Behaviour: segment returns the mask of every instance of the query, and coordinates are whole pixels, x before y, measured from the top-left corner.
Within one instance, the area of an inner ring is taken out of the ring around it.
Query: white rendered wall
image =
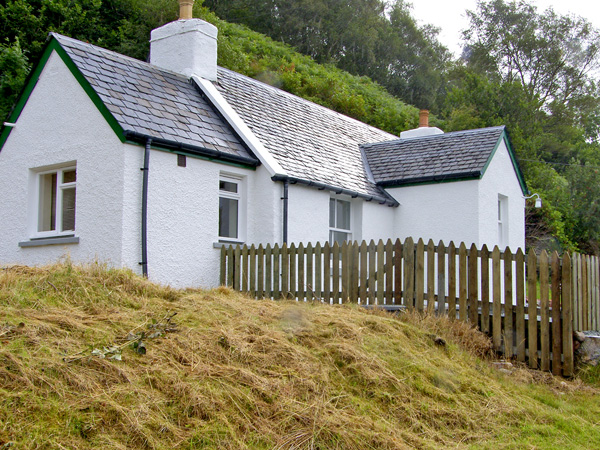
[[[479,209],[480,213],[479,238],[481,245],[487,244],[490,249],[495,245],[502,245],[502,251],[507,244],[514,252],[518,247],[525,249],[525,200],[507,149],[506,144],[502,140],[480,183],[479,190]],[[506,223],[508,227],[507,242],[501,243],[498,236],[497,204],[499,194],[506,196],[508,204],[508,217]]]
[[[398,237],[395,232],[395,223],[398,207],[391,207],[374,202],[370,202],[362,201],[362,239],[369,241],[374,239],[376,242],[380,239],[386,241],[390,238],[394,240]]]
[[[3,194],[0,220],[0,264],[15,264],[38,265],[54,262],[68,254],[74,261],[87,262],[96,259],[118,265],[121,258],[121,236],[123,156],[122,144],[57,54],[52,53],[30,97],[0,153],[0,190]],[[30,169],[65,163],[76,160],[77,172],[76,205],[76,235],[81,239],[78,244],[44,246],[21,248],[17,243],[29,240],[37,207],[32,200],[36,195],[35,176]]]
[[[471,180],[457,182],[439,183],[388,189],[389,193],[400,202],[400,206],[394,209],[396,216],[395,221],[394,236],[403,240],[411,236],[416,241],[420,238],[426,240],[433,239],[436,244],[442,239],[446,245],[452,240],[455,244],[462,242],[479,244],[479,207],[478,186],[479,180]]]

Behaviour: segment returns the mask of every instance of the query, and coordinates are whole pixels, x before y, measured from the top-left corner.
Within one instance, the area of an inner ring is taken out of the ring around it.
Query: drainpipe
[[[144,154],[144,166],[139,170],[143,171],[142,201],[141,220],[141,245],[142,259],[140,263],[142,267],[143,277],[148,278],[147,241],[147,215],[148,193],[149,162],[150,151],[152,139],[148,138],[146,142]]]
[[[287,245],[288,237],[288,190],[289,182],[286,178],[283,181],[283,198],[282,196],[283,204],[283,243]]]

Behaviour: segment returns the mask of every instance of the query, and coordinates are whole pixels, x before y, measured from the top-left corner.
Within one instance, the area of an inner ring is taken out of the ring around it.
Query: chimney
[[[429,127],[428,119],[429,117],[429,111],[424,109],[421,109],[419,113],[419,128],[428,127]]]
[[[150,48],[150,63],[158,67],[182,74],[188,77],[195,75],[210,81],[217,81],[217,27],[200,19],[192,19],[193,0],[179,0],[180,8],[180,19],[151,31]]]

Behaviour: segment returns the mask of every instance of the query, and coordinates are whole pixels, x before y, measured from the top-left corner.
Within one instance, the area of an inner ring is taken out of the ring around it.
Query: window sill
[[[230,245],[234,246],[239,245],[243,245],[246,243],[242,241],[231,241],[221,240],[217,242],[213,242],[213,248],[220,249],[223,247],[229,247]]]
[[[19,241],[18,246],[24,248],[29,247],[33,247],[53,245],[78,244],[79,242],[79,237],[75,236],[57,236],[59,237],[38,238],[20,242]]]

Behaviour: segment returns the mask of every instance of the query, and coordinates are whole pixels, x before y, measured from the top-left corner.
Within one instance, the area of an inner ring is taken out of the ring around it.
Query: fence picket
[[[424,243],[422,239],[418,239],[415,260],[415,305],[417,312],[423,312],[424,308]]]
[[[382,240],[379,240],[377,247],[377,274],[376,297],[378,305],[383,305],[384,301],[385,285],[384,286],[385,278],[384,262],[385,260],[384,245]]]
[[[331,250],[329,242],[325,242],[323,249],[323,281],[324,285],[323,296],[323,300],[326,304],[331,302]]]
[[[257,297],[261,299],[265,297],[264,290],[264,249],[261,243],[258,248],[257,255]]]
[[[529,367],[534,369],[538,367],[537,322],[537,258],[533,249],[531,249],[528,254],[527,263],[527,276],[528,284],[527,288],[528,314],[528,347],[529,355],[528,359],[529,363]]]
[[[571,260],[568,253],[564,253],[562,261],[562,292],[563,332],[562,336],[563,340],[563,353],[564,357],[563,364],[563,376],[568,377],[573,376],[574,368],[573,341],[572,337],[573,333],[572,301],[571,297],[572,293],[571,264]]]
[[[402,305],[402,259],[403,251],[402,244],[400,239],[396,239],[394,246],[394,284],[393,303],[397,305]]]
[[[481,250],[481,260],[480,262],[481,274],[481,331],[486,334],[489,334],[490,328],[490,307],[489,300],[490,286],[489,282],[490,278],[489,265],[489,251],[487,245],[484,244]]]
[[[308,243],[306,247],[306,297],[305,295],[306,300],[313,300],[315,295],[314,290],[313,274],[314,276],[313,267],[314,250],[311,243]]]
[[[427,246],[427,310],[428,314],[433,314],[435,311],[435,246],[433,240],[429,239]]]
[[[561,272],[560,261],[558,253],[554,251],[551,257],[551,303],[552,325],[552,373],[557,376],[561,374],[562,366],[561,360],[562,346],[561,313],[562,306],[561,303]]]
[[[289,298],[289,250],[287,244],[283,243],[281,247],[281,286],[282,296],[285,300]]]
[[[221,286],[226,286],[227,281],[226,277],[227,273],[226,274],[227,266],[227,259],[226,255],[227,251],[225,245],[222,245],[220,251],[220,280],[219,282]]]
[[[548,272],[549,268],[549,264],[547,252],[543,249],[539,259],[540,265],[539,270],[540,292],[540,312],[541,320],[540,327],[541,369],[544,371],[550,371],[550,334],[549,311],[549,276]]]
[[[340,281],[340,248],[338,242],[334,242],[332,252],[333,257],[332,258],[333,269],[332,284],[332,304],[339,304],[341,296]]]
[[[288,299],[296,299],[297,273],[297,260],[296,255],[297,251],[294,243],[292,243],[289,248],[288,252],[289,258],[289,286]]]
[[[403,249],[404,263],[404,303],[411,312],[414,308],[414,288],[415,262],[414,241],[410,236],[406,241]]]
[[[467,322],[468,318],[467,291],[468,291],[467,280],[467,252],[465,244],[461,243],[459,250],[459,316],[460,320]]]
[[[322,301],[322,281],[323,283],[322,276],[322,248],[320,243],[315,244],[315,282],[314,280],[315,287],[315,291],[314,289],[316,299],[317,299]]]
[[[252,298],[256,298],[256,249],[254,244],[252,244],[249,251],[250,264],[249,273],[249,290]]]
[[[472,244],[469,250],[468,257],[468,280],[467,284],[468,288],[468,312],[469,322],[477,327],[478,323],[478,258],[478,251],[476,245]]]
[[[341,265],[342,263],[341,271],[341,291],[342,291],[340,303],[347,303],[349,300],[349,270],[348,247],[348,242],[344,242],[341,247]]]
[[[305,249],[303,243],[299,243],[296,249],[297,257],[297,278],[296,293],[296,297],[298,301],[305,301],[306,297],[305,260]]]
[[[247,293],[249,288],[249,278],[248,274],[249,270],[248,251],[248,248],[245,244],[241,249],[242,267],[241,279],[242,277],[241,285],[241,291]]]
[[[240,291],[241,269],[241,250],[239,245],[236,245],[234,252],[234,258],[233,281],[233,289]]]
[[[281,294],[280,285],[280,249],[278,244],[275,244],[272,250],[272,257],[273,261],[272,265],[273,269],[273,273],[272,278],[273,282],[272,297],[276,300],[280,299]]]
[[[440,315],[445,315],[446,311],[446,290],[445,292],[446,284],[446,268],[446,250],[444,244],[441,239],[437,247],[438,263],[438,277],[437,281],[438,291],[437,297],[438,313]]]
[[[456,305],[456,253],[455,244],[451,241],[449,245],[448,252],[448,312],[450,320],[455,320],[457,316]]]
[[[389,238],[385,245],[385,263],[384,267],[385,273],[385,304],[393,304],[393,262],[394,264],[393,255],[393,242]]]
[[[361,304],[368,304],[367,293],[367,280],[368,268],[367,245],[366,241],[363,241],[360,246],[359,254],[360,256],[360,267],[359,296]]]
[[[369,244],[368,251],[369,264],[368,279],[368,305],[374,305],[376,302],[375,289],[376,291],[376,248],[375,244],[372,239]]]
[[[351,279],[350,298],[351,302],[355,304],[358,303],[359,295],[359,246],[357,241],[354,241],[351,247],[350,258],[351,258],[350,265],[350,281]]]
[[[522,249],[519,248],[516,253],[515,259],[516,263],[516,312],[515,316],[516,336],[517,360],[523,362],[526,360],[526,342],[525,319],[525,309],[524,305],[525,297],[525,257]]]
[[[270,244],[267,244],[265,251],[265,297],[270,299],[272,296],[272,248]]]
[[[506,358],[512,358],[513,354],[513,295],[512,291],[513,287],[513,276],[512,253],[509,247],[506,247],[504,254],[504,334],[504,353]]]
[[[501,315],[502,311],[501,298],[500,263],[500,253],[499,248],[495,246],[492,253],[492,264],[493,286],[493,319],[492,334],[493,346],[496,351],[500,351],[502,344],[502,317]]]

